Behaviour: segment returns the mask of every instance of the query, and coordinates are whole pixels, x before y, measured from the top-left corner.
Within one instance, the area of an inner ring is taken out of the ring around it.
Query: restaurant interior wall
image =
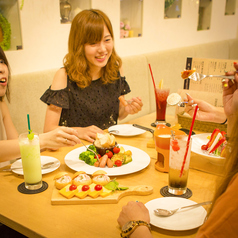
[[[197,31],[198,9],[198,5],[196,0],[182,0],[182,11],[181,18],[173,19],[164,19],[164,0],[143,0],[143,20],[142,27],[143,31],[141,37],[137,37],[120,39],[120,0],[91,0],[91,4],[92,8],[97,8],[105,12],[111,20],[114,29],[116,50],[121,57],[143,54],[153,52],[179,48],[201,44],[237,38],[238,36],[238,0],[236,0],[236,4],[235,15],[224,15],[225,4],[226,0],[214,0],[212,4],[211,28],[209,30]],[[62,61],[67,51],[67,42],[71,24],[61,24],[60,17],[59,0],[25,0],[23,8],[20,12],[23,50],[5,51],[10,63],[13,75],[50,69],[58,68],[62,66]],[[173,61],[170,66],[173,67]]]

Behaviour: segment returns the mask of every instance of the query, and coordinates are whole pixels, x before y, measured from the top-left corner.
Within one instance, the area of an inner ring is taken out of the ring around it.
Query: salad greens
[[[108,183],[109,184],[104,185],[105,188],[109,190],[115,191],[116,190],[126,190],[130,188],[126,187],[119,187],[119,183],[114,179],[113,180]]]
[[[95,157],[94,153],[88,150],[87,150],[84,152],[80,153],[79,158],[79,159],[84,161],[86,163],[90,165],[94,165],[94,164],[97,160],[98,159],[93,157]],[[90,145],[88,148],[96,152],[97,154],[96,147],[94,145]]]

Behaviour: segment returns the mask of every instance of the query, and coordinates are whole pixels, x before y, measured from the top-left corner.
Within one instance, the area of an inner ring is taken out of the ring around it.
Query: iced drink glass
[[[180,177],[181,170],[183,163],[187,145],[187,141],[188,137],[187,135],[180,135],[172,137],[171,136],[170,143],[170,147],[169,168],[169,184],[168,189],[169,193],[176,195],[181,195],[185,193],[186,193],[187,187],[188,176],[190,160],[191,149],[192,139],[190,139],[190,141],[185,163],[182,175]]]
[[[166,109],[167,103],[167,98],[169,94],[170,90],[168,89],[162,89],[156,88],[155,92],[156,106],[156,120],[155,124],[158,124],[162,122],[166,123],[165,122]]]
[[[19,135],[19,143],[21,155],[23,170],[25,185],[26,188],[30,190],[34,190],[38,189],[42,187],[42,176],[41,169],[40,148],[39,137],[35,132],[33,139],[28,139],[28,133],[24,133]]]

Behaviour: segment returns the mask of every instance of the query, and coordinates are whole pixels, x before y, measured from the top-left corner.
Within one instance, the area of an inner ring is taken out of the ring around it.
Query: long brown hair
[[[238,139],[238,129],[234,129],[238,127],[238,115],[236,115],[236,120],[233,126],[233,129],[227,144],[226,149],[226,157],[225,164],[222,177],[217,181],[219,184],[215,193],[213,200],[213,204],[209,212],[209,215],[212,210],[214,205],[214,204],[218,197],[220,197],[226,190],[230,182],[234,175],[238,173],[238,145],[237,147]]]
[[[112,26],[110,21],[106,14],[99,10],[93,9],[85,10],[77,14],[74,19],[73,19],[69,36],[68,47],[68,53],[64,58],[64,65],[65,69],[71,80],[75,81],[79,87],[84,88],[90,85],[92,80],[89,74],[89,68],[87,60],[85,56],[84,47],[86,43],[90,43],[89,44],[101,41],[103,37],[104,25],[107,27],[111,35],[113,42],[114,40],[114,36]],[[118,72],[121,65],[121,61],[120,57],[116,53],[113,46],[112,54],[110,57],[106,66],[102,68],[102,73],[101,80],[105,83],[109,83],[113,81],[118,79]]]
[[[10,67],[8,61],[4,52],[0,46],[0,59],[4,60],[5,63],[8,68],[8,81],[5,95],[0,97],[0,101],[3,101],[4,96],[7,98],[8,102],[10,102],[10,77],[11,79]]]

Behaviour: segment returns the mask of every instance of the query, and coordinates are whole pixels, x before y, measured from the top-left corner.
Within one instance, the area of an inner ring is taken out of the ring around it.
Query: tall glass
[[[165,117],[166,113],[167,99],[168,96],[170,91],[169,89],[162,89],[156,88],[155,92],[156,106],[156,120],[155,125],[163,123],[165,124]]]
[[[34,190],[38,189],[42,187],[42,177],[41,168],[40,149],[39,136],[35,133],[34,132],[34,137],[32,140],[28,138],[28,133],[24,133],[19,135],[19,142],[21,155],[23,170],[25,185],[26,188],[30,190]]]
[[[190,141],[185,163],[182,175],[180,176],[181,171],[187,146],[187,142],[188,136],[186,135],[179,135],[172,138],[171,136],[170,143],[170,148],[169,169],[169,184],[168,189],[169,193],[176,195],[181,195],[185,193],[186,194],[189,169],[190,159],[191,149],[192,139],[190,139]]]

